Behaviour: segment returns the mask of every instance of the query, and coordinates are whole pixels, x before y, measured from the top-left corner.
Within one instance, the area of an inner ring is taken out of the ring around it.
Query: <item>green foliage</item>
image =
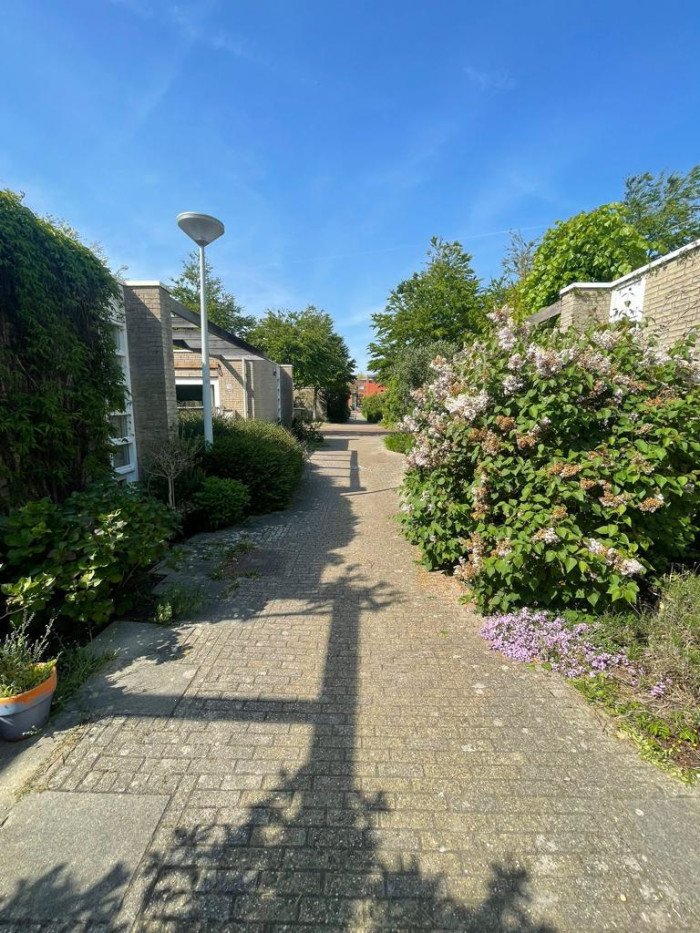
[[[399,284],[391,293],[384,311],[374,314],[372,318],[377,340],[368,346],[371,354],[370,369],[379,375],[380,381],[386,385],[393,369],[407,348],[425,345],[441,340],[457,345],[471,333],[479,332],[484,324],[484,303],[480,292],[478,280],[471,266],[471,257],[458,242],[447,242],[433,236],[425,269]]]
[[[418,408],[402,427],[415,435],[404,485],[404,523],[410,539],[421,547],[425,563],[432,568],[454,568],[470,587],[480,607],[495,611],[519,605],[600,610],[636,602],[644,578],[651,580],[687,553],[699,530],[700,370],[688,344],[680,344],[669,354],[657,348],[647,333],[626,322],[582,334],[572,331],[530,332],[499,312],[492,332],[437,368],[435,382],[418,397]]]
[[[407,347],[392,366],[384,397],[384,421],[389,424],[397,423],[414,408],[413,392],[430,381],[432,374],[431,363],[438,357],[450,358],[458,350],[458,345],[443,341],[436,341],[430,344]]]
[[[249,494],[245,485],[236,479],[224,478],[212,475],[205,478],[200,489],[193,497],[193,504],[201,515],[204,526],[211,530],[229,526],[239,522],[243,517],[250,500]]]
[[[385,403],[386,400],[385,393],[378,393],[373,395],[365,396],[362,402],[361,410],[364,417],[369,423],[379,423],[382,419],[384,415]]]
[[[29,619],[25,618],[7,634],[0,644],[0,697],[4,698],[13,697],[38,686],[48,679],[56,662],[52,660],[47,662],[42,660],[45,653],[48,640],[48,628],[39,639],[33,640],[29,634]]]
[[[111,316],[118,286],[103,263],[82,244],[32,213],[14,193],[3,190],[0,194],[0,510],[44,495],[57,502],[109,469],[111,451],[109,413],[124,408],[123,378],[116,354]]]
[[[410,433],[396,432],[388,435],[384,438],[385,445],[390,451],[404,454],[408,454],[413,445],[413,437]]]
[[[175,517],[167,507],[130,486],[113,482],[93,485],[84,491],[74,493],[60,505],[45,499],[29,502],[0,520],[0,590],[6,598],[8,611],[15,617],[25,613],[36,614],[37,623],[54,618],[57,631],[79,637],[105,625],[115,612],[127,608],[129,596],[126,585],[134,572],[148,567],[164,555],[168,540],[175,531]]]
[[[626,181],[623,208],[627,220],[644,238],[647,244],[649,257],[660,256],[679,248],[695,239],[700,238],[700,164],[692,167],[687,174],[663,171],[656,177],[649,172],[629,177]]]
[[[59,658],[59,674],[57,686],[52,705],[52,714],[56,714],[73,698],[88,679],[117,657],[116,652],[97,652],[90,647],[72,646],[61,650]]]
[[[349,393],[349,384],[353,377],[354,365],[344,340],[335,330],[332,317],[326,312],[309,305],[304,311],[268,311],[251,332],[248,338],[272,359],[280,363],[293,365],[295,386],[310,387],[328,394],[339,393],[346,397]]]
[[[255,513],[263,513],[286,507],[290,502],[301,478],[304,461],[304,451],[301,445],[289,431],[278,425],[262,421],[245,421],[215,417],[213,424],[214,430],[214,443],[203,455],[203,465],[208,475],[239,480],[247,487],[250,495],[250,510]],[[189,416],[182,421],[183,433],[198,437],[202,432],[201,417]]]
[[[190,496],[200,488],[204,477],[198,469],[198,464],[202,448],[202,439],[198,438],[177,436],[159,446],[158,450],[151,457],[146,468],[147,481],[149,488],[154,487],[156,494],[163,498],[167,497],[167,501],[171,508],[176,508],[189,492]]]
[[[206,593],[202,586],[190,586],[174,583],[165,588],[163,592],[159,593],[155,609],[153,621],[157,624],[168,626],[184,619],[188,619],[200,610],[205,601]]]
[[[338,386],[329,390],[324,393],[326,405],[326,414],[329,422],[340,423],[344,423],[348,421],[350,417],[349,392],[350,391],[349,382],[345,382]]]
[[[643,265],[647,260],[647,246],[643,235],[627,220],[621,205],[609,204],[588,212],[582,212],[565,221],[559,221],[545,233],[532,258],[531,272],[521,281],[518,292],[526,313],[533,313],[557,301],[561,289],[575,282],[609,282]]]
[[[254,317],[245,314],[245,309],[237,303],[233,295],[226,291],[220,278],[214,275],[208,259],[205,254],[205,264],[207,295],[207,315],[210,322],[245,340],[257,321]],[[193,250],[183,262],[183,268],[179,276],[173,280],[170,291],[174,298],[196,313],[200,314],[200,275],[198,250]]]
[[[295,416],[292,422],[290,430],[293,435],[302,445],[308,453],[323,445],[324,441],[323,435],[320,429],[320,422],[315,422],[307,418]]]

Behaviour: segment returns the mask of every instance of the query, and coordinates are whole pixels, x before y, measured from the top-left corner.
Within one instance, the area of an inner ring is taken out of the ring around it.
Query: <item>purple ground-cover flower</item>
[[[481,633],[490,646],[512,660],[528,662],[537,661],[550,664],[552,669],[569,678],[607,674],[612,668],[625,668],[631,671],[632,666],[625,653],[609,653],[591,643],[586,637],[593,629],[587,622],[572,625],[563,619],[541,611],[534,611],[524,608],[513,612],[492,616],[485,620]]]

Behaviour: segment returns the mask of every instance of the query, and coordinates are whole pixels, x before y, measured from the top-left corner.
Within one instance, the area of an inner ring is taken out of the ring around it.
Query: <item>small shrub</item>
[[[295,416],[292,422],[290,431],[293,435],[309,452],[324,444],[323,434],[320,429],[321,422],[311,420],[306,418]]]
[[[350,417],[349,394],[349,384],[336,388],[324,390],[327,417],[329,422],[338,423],[344,423],[348,421]]]
[[[391,451],[404,454],[408,454],[413,445],[413,436],[409,433],[396,432],[388,435],[384,439],[385,446]]]
[[[0,698],[12,697],[40,685],[50,676],[55,660],[43,661],[49,634],[48,628],[40,639],[32,640],[28,633],[29,619],[25,618],[18,626],[11,630],[0,644]]]
[[[239,480],[249,489],[250,509],[253,513],[264,513],[284,508],[289,504],[302,476],[304,461],[304,449],[291,433],[279,425],[257,420],[246,421],[218,418],[214,420],[214,444],[201,456],[204,469],[211,476]],[[182,432],[198,434],[201,430],[201,418],[195,419],[190,417],[182,422]]]
[[[215,476],[208,476],[204,481],[200,489],[193,497],[193,504],[202,517],[203,525],[211,530],[232,525],[241,520],[251,499],[246,486],[238,480],[222,478]]]
[[[384,414],[385,400],[383,393],[379,393],[374,395],[366,396],[362,402],[362,413],[365,419],[370,423],[379,423],[382,419]]]
[[[148,567],[163,557],[176,525],[176,517],[167,507],[131,486],[111,482],[92,486],[83,492],[72,494],[61,506],[44,499],[30,502],[0,520],[0,589],[6,599],[8,611],[13,615],[24,613],[36,614],[37,624],[55,618],[57,631],[80,639],[106,624],[115,612],[128,607],[129,597],[127,584],[134,573]]]
[[[451,568],[467,584],[480,607],[494,612],[519,605],[599,611],[634,604],[674,562],[685,558],[699,531],[700,479],[700,370],[690,339],[667,352],[657,347],[650,332],[627,321],[581,333],[573,331],[530,332],[502,311],[492,314],[493,328],[449,361],[435,361],[436,382],[417,393],[417,408],[402,426],[415,436],[403,489],[403,522],[409,538],[421,548],[424,561],[431,568]]]
[[[146,471],[149,483],[162,484],[165,488],[168,503],[174,510],[182,498],[182,489],[187,490],[192,484],[192,478],[196,476],[195,483],[197,488],[202,485],[197,473],[197,466],[203,445],[201,439],[177,436],[167,443],[162,445],[149,461]]]

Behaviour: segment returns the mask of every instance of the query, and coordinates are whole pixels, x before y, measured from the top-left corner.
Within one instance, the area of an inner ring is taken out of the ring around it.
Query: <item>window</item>
[[[113,332],[117,355],[122,369],[126,391],[125,410],[110,415],[110,423],[113,429],[112,446],[113,444],[112,461],[113,468],[118,475],[129,481],[133,481],[138,478],[131,392],[126,326],[123,309],[115,306],[113,321]]]
[[[203,410],[203,388],[201,378],[176,378],[176,391],[177,405],[179,409],[186,409]],[[219,399],[219,387],[218,380],[212,380],[210,387],[212,409],[218,409],[220,404]]]

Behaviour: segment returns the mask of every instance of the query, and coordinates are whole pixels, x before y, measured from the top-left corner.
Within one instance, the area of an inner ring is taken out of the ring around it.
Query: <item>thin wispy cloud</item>
[[[482,92],[504,92],[513,89],[516,83],[507,70],[481,70],[467,64],[464,69],[464,73],[472,85]]]

